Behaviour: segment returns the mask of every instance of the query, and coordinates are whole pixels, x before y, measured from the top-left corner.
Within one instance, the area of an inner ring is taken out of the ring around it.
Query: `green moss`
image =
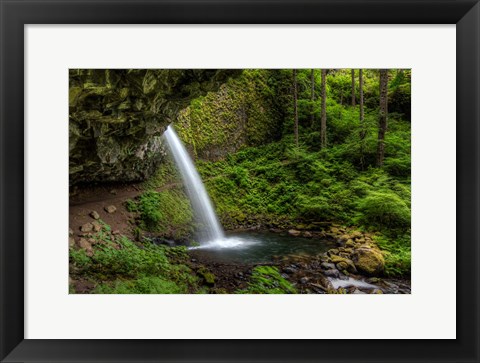
[[[158,232],[167,237],[177,239],[189,237],[193,230],[193,213],[189,201],[185,195],[181,190],[171,189],[159,192],[148,191],[140,195],[137,200],[135,209],[139,212],[141,220],[141,227],[149,231]]]
[[[251,278],[246,289],[237,291],[237,293],[244,294],[289,294],[297,292],[293,285],[283,277],[282,277],[277,267],[272,266],[258,266],[253,269]]]

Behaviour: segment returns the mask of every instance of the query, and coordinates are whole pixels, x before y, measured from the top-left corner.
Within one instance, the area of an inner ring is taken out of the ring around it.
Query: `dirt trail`
[[[69,204],[69,226],[74,232],[74,237],[77,239],[82,233],[79,228],[85,224],[94,220],[90,215],[91,211],[96,211],[104,222],[111,226],[112,230],[117,230],[126,236],[133,237],[132,232],[134,226],[131,223],[133,219],[133,215],[125,207],[124,202],[129,199],[133,199],[146,190],[139,184],[128,184],[126,185],[116,185],[81,188],[77,189],[74,195],[70,197]],[[153,190],[160,191],[181,186],[180,182],[166,184]],[[116,207],[115,213],[108,213],[105,208],[112,205]]]

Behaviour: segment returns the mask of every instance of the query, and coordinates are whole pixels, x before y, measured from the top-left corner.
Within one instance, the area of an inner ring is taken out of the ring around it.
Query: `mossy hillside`
[[[276,85],[272,77],[271,71],[251,69],[244,71],[240,77],[230,80],[220,87],[219,91],[209,93],[205,96],[194,100],[187,109],[180,113],[176,127],[181,138],[192,150],[195,155],[201,158],[215,160],[223,157],[230,152],[236,151],[244,145],[259,145],[279,138],[282,119],[275,95],[275,89]]]
[[[141,194],[134,200],[128,200],[126,203],[127,209],[131,212],[137,212],[138,225],[142,230],[155,233],[156,235],[171,239],[178,240],[191,239],[194,227],[194,218],[190,202],[181,188],[174,187],[161,191],[148,190]]]

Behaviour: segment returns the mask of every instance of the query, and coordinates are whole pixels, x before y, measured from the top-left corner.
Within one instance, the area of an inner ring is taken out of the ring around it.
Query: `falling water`
[[[180,172],[189,197],[195,214],[198,220],[204,227],[199,235],[199,239],[202,244],[215,241],[221,241],[225,240],[223,230],[214,211],[212,204],[206,190],[198,173],[187,151],[170,124],[164,134],[166,141],[173,156],[176,164]]]

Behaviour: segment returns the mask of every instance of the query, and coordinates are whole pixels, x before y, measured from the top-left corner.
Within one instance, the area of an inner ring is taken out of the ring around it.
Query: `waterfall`
[[[172,154],[177,167],[180,172],[196,217],[198,221],[203,227],[199,234],[199,240],[201,244],[217,241],[224,240],[224,232],[222,227],[219,222],[214,210],[210,199],[201,179],[187,151],[171,125],[170,124],[164,134],[168,146]]]

